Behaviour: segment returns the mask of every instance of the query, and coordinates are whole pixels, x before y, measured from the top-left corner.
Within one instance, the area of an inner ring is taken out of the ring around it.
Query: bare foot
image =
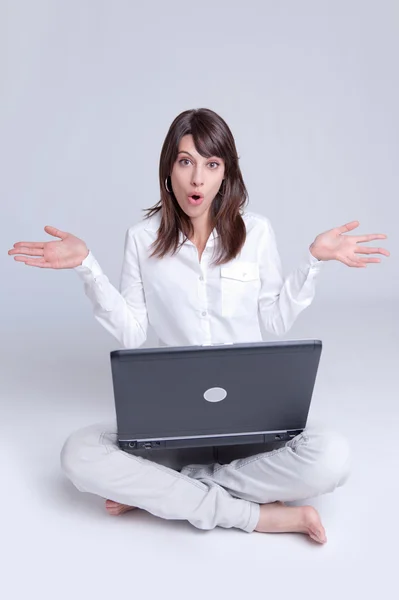
[[[105,504],[106,509],[110,515],[119,515],[124,513],[128,511],[136,509],[137,507],[130,506],[118,503],[108,499]]]
[[[324,527],[321,522],[319,514],[313,506],[305,506],[293,507],[287,506],[282,502],[273,502],[275,503],[264,504],[260,506],[260,517],[257,525],[255,531],[268,533],[297,532],[305,533],[318,543],[324,544],[327,540]]]

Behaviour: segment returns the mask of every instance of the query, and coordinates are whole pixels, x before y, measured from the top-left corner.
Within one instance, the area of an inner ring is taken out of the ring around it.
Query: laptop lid
[[[321,340],[295,340],[207,346],[171,347],[115,350],[110,353],[119,442],[122,449],[182,447],[262,442],[289,439],[302,431],[306,425],[322,348]]]

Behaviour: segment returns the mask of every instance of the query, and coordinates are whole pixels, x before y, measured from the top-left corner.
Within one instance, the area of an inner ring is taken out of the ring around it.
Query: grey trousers
[[[349,474],[350,453],[346,439],[339,434],[309,427],[302,433],[288,442],[270,446],[253,444],[228,447],[170,450],[138,450],[133,455],[120,450],[117,444],[116,422],[92,425],[74,432],[66,441],[61,452],[61,465],[64,472],[78,490],[95,494],[104,498],[143,509],[163,519],[187,520],[197,528],[208,530],[218,526],[226,528],[235,527],[251,533],[258,523],[261,504],[277,501],[293,501],[302,500],[332,491],[345,482]]]

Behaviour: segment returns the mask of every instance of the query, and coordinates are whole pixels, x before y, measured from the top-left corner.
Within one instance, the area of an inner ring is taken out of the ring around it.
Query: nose
[[[201,167],[197,166],[193,171],[192,176],[192,185],[197,188],[198,187],[202,186],[204,184],[203,180],[204,178],[203,171]]]

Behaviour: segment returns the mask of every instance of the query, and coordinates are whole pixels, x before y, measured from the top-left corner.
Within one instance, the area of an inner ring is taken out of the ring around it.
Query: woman
[[[316,279],[323,261],[338,260],[351,267],[360,268],[380,259],[360,256],[375,253],[390,255],[385,249],[359,246],[360,242],[386,238],[382,235],[342,236],[359,225],[356,221],[318,235],[305,254],[298,268],[284,282],[273,230],[267,218],[243,210],[248,196],[239,165],[234,139],[225,121],[210,109],[184,111],[172,123],[162,148],[159,171],[161,198],[157,205],[147,210],[146,218],[128,230],[119,293],[111,284],[85,243],[71,234],[46,226],[45,231],[61,240],[45,242],[19,242],[8,252],[27,265],[45,268],[74,268],[83,280],[86,293],[93,305],[95,318],[127,348],[139,347],[146,339],[148,322],[153,326],[162,344],[178,346],[262,340],[258,320],[273,334],[284,334],[313,299]],[[253,454],[251,446],[230,449],[230,459],[214,463],[211,450],[125,453],[116,444],[116,423],[86,427],[70,436],[62,449],[61,460],[64,471],[78,489],[108,498],[106,505],[108,512],[115,515],[139,507],[165,519],[184,519],[201,529],[236,527],[248,532],[303,532],[321,544],[326,542],[326,534],[317,511],[312,506],[286,506],[284,502],[304,499],[328,492],[343,484],[349,473],[349,449],[341,435],[308,429],[286,444]]]

